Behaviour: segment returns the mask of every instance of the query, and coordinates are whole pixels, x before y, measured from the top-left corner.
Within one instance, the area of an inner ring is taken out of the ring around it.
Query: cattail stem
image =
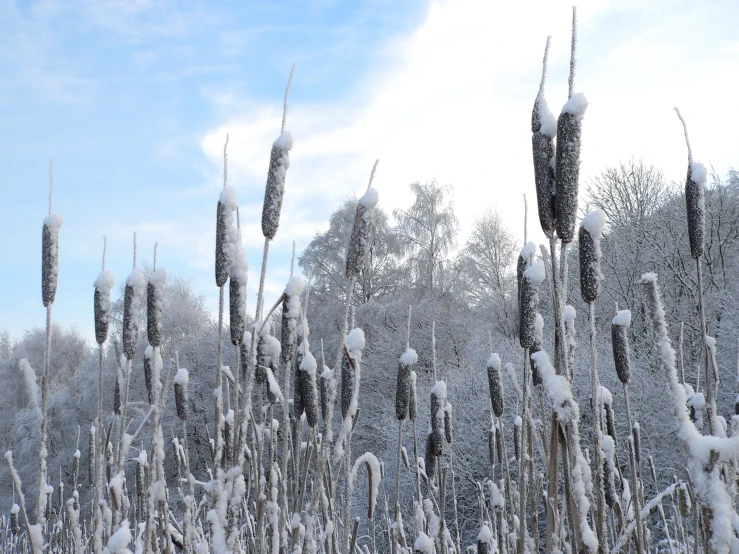
[[[626,408],[627,423],[629,431],[628,443],[627,444],[631,474],[632,501],[634,504],[634,509],[637,529],[636,546],[637,554],[643,554],[645,545],[644,540],[644,531],[640,513],[641,509],[638,492],[638,473],[632,435],[632,420],[628,387],[628,383],[623,383]]]
[[[395,483],[396,495],[394,518],[397,522],[400,511],[400,474],[402,451],[402,430],[404,419],[398,420],[397,456],[397,466]]]
[[[706,409],[709,428],[709,433],[714,436],[719,434],[718,424],[716,418],[717,413],[716,402],[716,396],[718,384],[718,380],[709,362],[709,357],[706,339],[708,334],[704,308],[702,268],[700,257],[697,257],[696,262],[698,293],[698,306],[702,335],[701,340],[704,362],[704,372],[706,396]]]
[[[600,386],[596,360],[596,336],[595,313],[595,302],[589,302],[590,343],[591,404],[593,408],[593,427],[595,478],[596,499],[595,514],[595,525],[600,549],[608,550],[605,515],[606,509],[604,490],[604,483],[602,441],[602,426],[601,422],[602,412],[602,404],[598,401]]]
[[[574,93],[574,80],[576,65],[576,54],[577,32],[577,8],[573,4],[572,17],[572,27],[571,52],[568,85],[568,98],[572,97]]]
[[[49,391],[50,375],[51,335],[51,304],[48,304],[46,311],[45,343],[44,360],[44,374],[42,380],[42,414],[39,453],[38,494],[38,502],[36,508],[35,521],[43,528],[46,520],[45,518],[47,479],[47,465],[46,461],[47,455],[46,445],[47,437]]]

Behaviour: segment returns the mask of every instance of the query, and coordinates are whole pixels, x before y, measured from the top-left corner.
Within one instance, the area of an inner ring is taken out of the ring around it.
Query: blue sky
[[[195,2],[100,0],[0,2],[0,237],[0,325],[15,335],[45,320],[40,297],[40,228],[47,209],[48,163],[53,157],[55,180],[54,209],[62,214],[60,281],[53,319],[92,335],[92,283],[99,271],[103,234],[108,236],[108,265],[120,285],[131,269],[131,233],[139,233],[140,260],[150,260],[154,241],[159,241],[159,263],[171,272],[189,276],[212,310],[217,301],[212,268],[215,205],[221,181],[223,140],[230,133],[230,179],[240,201],[252,292],[257,282],[262,242],[259,220],[270,145],[279,133],[282,98],[291,63],[297,63],[287,124],[295,140],[280,231],[272,249],[267,305],[285,284],[292,239],[301,250],[343,199],[364,189],[374,158],[381,158],[376,183],[386,210],[409,204],[408,182],[433,178],[455,185],[455,205],[464,230],[485,207],[496,206],[522,237],[523,192],[533,200],[529,123],[546,35],[553,35],[547,96],[555,114],[565,100],[571,4],[560,1],[529,2],[524,5],[474,0]],[[737,149],[739,70],[739,10],[733,1],[656,0],[652,2],[594,0],[580,4],[579,59],[576,86],[590,101],[583,132],[582,179],[633,155],[662,168],[668,179],[683,179],[687,162],[681,129],[671,107],[679,105],[688,122],[695,156],[723,174],[739,161]],[[538,239],[533,210],[528,233]]]

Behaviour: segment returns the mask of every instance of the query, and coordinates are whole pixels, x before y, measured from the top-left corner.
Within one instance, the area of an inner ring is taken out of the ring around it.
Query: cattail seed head
[[[179,368],[175,376],[174,381],[175,398],[177,413],[180,420],[185,421],[188,417],[188,391],[189,373],[187,369],[183,368]]]
[[[408,416],[411,421],[415,421],[417,416],[417,408],[418,404],[417,393],[417,375],[414,371],[410,371],[410,388],[409,397]]]
[[[131,360],[134,356],[138,338],[140,319],[140,312],[146,289],[146,280],[142,271],[138,268],[134,267],[126,282],[124,297],[124,308],[122,333],[123,337],[123,351],[126,359]]]
[[[334,371],[324,366],[324,370],[321,374],[320,379],[320,388],[321,416],[324,422],[328,421],[333,405],[336,389],[336,385],[334,377]]]
[[[152,366],[153,362],[153,349],[150,345],[145,351],[143,364],[144,368],[144,372],[145,384],[147,391],[148,401],[150,405],[153,404],[153,370]]]
[[[617,375],[620,381],[624,384],[628,384],[630,377],[630,360],[629,331],[631,319],[631,312],[628,310],[620,310],[613,319],[611,329],[613,356]]]
[[[706,169],[703,164],[696,162],[690,162],[687,175],[685,189],[688,231],[691,255],[694,259],[698,259],[704,253],[705,219],[705,195]]]
[[[282,307],[281,346],[281,362],[286,363],[292,360],[297,340],[298,320],[301,308],[300,295],[302,291],[302,282],[299,276],[292,276],[285,289],[286,296],[283,302]]]
[[[284,192],[286,173],[290,165],[289,153],[293,145],[293,139],[290,131],[283,131],[281,135],[276,139],[272,146],[263,206],[262,219],[262,227],[263,235],[268,239],[274,239],[279,225],[280,215]]]
[[[152,272],[149,276],[147,287],[147,332],[149,344],[156,347],[161,345],[162,315],[164,304],[164,290],[166,283],[166,270],[163,268],[158,268]]]
[[[446,398],[446,384],[442,381],[437,381],[431,392],[431,399],[430,403],[431,409],[431,427],[432,451],[435,456],[440,456],[443,454],[444,436],[444,409]]]
[[[488,446],[489,464],[494,465],[496,461],[496,452],[495,454],[496,446],[495,430],[492,426],[488,433]]]
[[[240,346],[240,363],[241,367],[237,369],[241,370],[241,378],[242,382],[246,382],[246,373],[248,368],[251,344],[251,332],[246,332],[243,340]]]
[[[114,412],[117,416],[122,414],[122,408],[121,391],[122,385],[121,383],[122,377],[118,371],[117,376],[115,383],[114,396],[114,400],[113,404],[114,408]]]
[[[536,188],[538,212],[541,228],[547,237],[551,238],[555,229],[556,216],[555,207],[555,195],[556,191],[555,172],[552,162],[555,156],[555,147],[554,138],[557,133],[557,123],[547,104],[542,90],[536,99],[532,113],[532,145],[535,181]]]
[[[639,464],[641,460],[641,449],[640,430],[640,426],[638,422],[635,422],[633,425],[632,431],[634,443],[633,443],[636,462]]]
[[[19,523],[19,516],[18,516],[20,509],[18,505],[14,503],[11,509],[11,517],[10,522],[11,532],[13,536],[17,535],[20,530]]]
[[[518,295],[520,298],[521,283],[524,273],[530,266],[533,262],[536,249],[536,244],[532,241],[527,243],[522,249],[517,260],[517,285]]]
[[[360,198],[355,216],[354,223],[347,253],[346,268],[346,277],[349,278],[358,276],[363,264],[370,245],[375,212],[375,208],[379,200],[379,195],[376,189],[370,187],[364,195]]]
[[[520,460],[521,452],[521,433],[522,419],[520,416],[516,416],[514,423],[513,433],[514,443],[514,453],[516,460]]]
[[[615,421],[615,417],[613,408],[611,404],[604,404],[605,415],[606,431],[609,436],[613,439],[615,445],[616,441],[617,442],[616,438]]]
[[[519,302],[519,341],[522,348],[529,348],[534,344],[535,333],[536,311],[538,303],[538,288],[545,276],[545,271],[543,262],[539,261],[534,263],[524,271],[521,282]]]
[[[739,396],[738,394],[735,400],[735,415],[739,415]]]
[[[62,218],[58,213],[51,212],[44,220],[42,230],[42,299],[44,307],[50,306],[54,301],[57,286],[58,272],[58,233],[62,223]]]
[[[229,282],[229,320],[230,336],[232,344],[238,346],[243,342],[245,327],[246,282],[239,277],[231,275]]]
[[[424,458],[424,462],[426,475],[431,482],[435,476],[436,466],[436,458],[434,452],[434,441],[432,433],[428,433],[426,441],[426,445]]]
[[[107,340],[110,312],[110,292],[114,283],[113,274],[107,270],[103,270],[99,275],[93,285],[95,289],[94,296],[94,316],[96,340],[97,344],[102,344]]]
[[[136,473],[135,480],[137,497],[140,499],[144,499],[146,492],[146,472],[148,464],[146,451],[142,450],[139,455],[136,461]]]
[[[490,554],[493,541],[493,533],[487,525],[483,525],[480,530],[477,537],[477,554]]]
[[[355,379],[355,371],[353,366],[354,360],[348,357],[346,351],[345,351],[342,357],[341,370],[342,370],[341,379],[341,407],[342,419],[345,419],[349,413],[350,408],[353,398],[355,386],[354,377]]]
[[[407,418],[409,409],[411,390],[411,366],[417,362],[417,353],[412,349],[408,349],[401,357],[399,362],[396,387],[396,399],[395,403],[396,417],[399,421]]]
[[[571,96],[563,108],[558,120],[555,165],[555,200],[556,228],[557,234],[564,244],[573,241],[577,213],[582,119],[588,104],[582,92]]]
[[[232,216],[227,204],[219,200],[217,207],[216,230],[215,265],[215,276],[216,284],[219,288],[224,285],[228,279],[228,258],[226,249],[228,241],[227,236],[228,230],[228,226],[232,225],[230,219]]]
[[[497,462],[502,465],[505,451],[503,434],[498,430],[495,434],[496,446],[496,450]]]
[[[315,358],[310,352],[306,352],[302,359],[299,367],[301,375],[303,399],[306,418],[309,427],[313,428],[317,425],[319,417],[319,406],[316,377],[317,365]]]
[[[294,393],[293,406],[296,417],[300,418],[304,412],[305,408],[304,402],[303,385],[300,368],[304,354],[304,350],[303,346],[304,342],[304,338],[300,328],[302,328],[302,324],[301,322],[297,337],[297,341],[295,361],[294,386]]]
[[[678,501],[680,514],[683,518],[687,518],[689,516],[692,506],[689,492],[686,483],[682,483],[678,488]]]
[[[272,367],[275,363],[279,361],[281,347],[280,342],[274,336],[264,333],[259,338],[257,345],[257,360],[256,379],[257,383],[262,384],[267,383],[267,374],[266,369]]]
[[[607,504],[612,510],[617,500],[615,484],[615,476],[616,472],[615,463],[615,440],[610,436],[604,436],[602,442],[602,448],[604,455],[603,465],[604,471],[604,480],[605,498]]]
[[[544,320],[540,313],[536,313],[534,325],[534,341],[530,349],[530,357],[543,349],[543,332]],[[543,384],[542,377],[537,365],[531,361],[530,368],[531,366],[532,382],[533,386],[537,387]]]
[[[605,221],[605,213],[601,210],[595,210],[588,213],[582,220],[579,232],[579,241],[580,285],[582,299],[587,303],[594,302],[599,294],[601,287],[602,275],[600,269],[601,252],[600,245],[600,239]]]
[[[489,388],[489,392],[493,411],[496,417],[501,417],[504,410],[504,395],[502,382],[501,365],[499,354],[493,353],[488,360],[487,365],[487,369]]]
[[[224,441],[223,445],[224,451],[221,461],[224,466],[233,458],[233,446],[234,424],[234,410],[229,410],[225,418],[223,430],[223,437]]]
[[[452,404],[448,402],[444,408],[444,429],[445,439],[447,443],[451,444],[453,439],[453,434],[452,411]]]

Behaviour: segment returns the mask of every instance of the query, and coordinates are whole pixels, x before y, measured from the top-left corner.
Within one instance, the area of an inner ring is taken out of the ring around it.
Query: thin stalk
[[[709,362],[708,357],[708,348],[706,343],[707,327],[705,316],[703,294],[702,271],[702,266],[700,262],[700,258],[696,258],[696,262],[698,285],[698,305],[701,324],[701,331],[702,335],[701,339],[703,354],[706,397],[706,409],[710,435],[718,435],[718,423],[716,419],[717,412],[716,407],[716,396],[718,384],[718,376]]]
[[[595,513],[595,525],[600,551],[608,551],[605,515],[606,507],[603,483],[604,476],[603,469],[602,434],[601,418],[602,414],[602,407],[598,399],[600,386],[596,358],[596,341],[595,308],[594,302],[589,302],[590,346],[591,404],[593,408],[593,429],[595,477],[596,498]]]
[[[637,529],[636,540],[636,546],[637,554],[643,554],[645,545],[643,541],[644,537],[644,531],[640,513],[641,509],[638,491],[638,474],[634,450],[633,439],[633,430],[628,389],[628,384],[624,383],[624,390],[626,407],[627,423],[629,431],[628,443],[629,459],[631,474],[632,501],[634,504],[634,509]]]

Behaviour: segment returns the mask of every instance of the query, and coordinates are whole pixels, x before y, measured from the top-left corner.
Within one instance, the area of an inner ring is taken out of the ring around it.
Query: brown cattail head
[[[624,384],[628,384],[630,377],[630,360],[629,331],[631,319],[631,312],[628,310],[620,310],[612,321],[612,346],[615,366],[617,375],[620,381]]]
[[[444,381],[437,381],[431,391],[431,411],[430,415],[431,419],[431,427],[432,451],[435,456],[440,456],[443,454],[444,436],[444,410],[446,399],[446,385]]]
[[[285,289],[285,298],[282,305],[281,348],[281,361],[286,364],[292,360],[297,340],[298,319],[300,315],[301,306],[300,297],[302,290],[302,282],[299,276],[292,276]]]
[[[320,392],[321,414],[323,420],[325,423],[329,419],[333,405],[336,389],[336,385],[334,377],[334,371],[325,366],[320,376]]]
[[[530,349],[530,356],[542,350],[543,348],[543,332],[544,320],[540,313],[536,313],[534,325],[534,341]],[[530,366],[532,374],[532,383],[534,387],[542,385],[543,383],[542,377],[537,365],[532,362]]]
[[[294,387],[293,407],[295,416],[299,418],[303,415],[305,408],[301,374],[300,367],[304,353],[304,337],[302,331],[303,322],[300,322],[298,328],[296,352],[295,360]]]
[[[246,332],[243,340],[240,346],[240,363],[241,367],[237,369],[241,370],[241,378],[242,382],[246,382],[246,374],[249,364],[249,360],[251,344],[251,332]]]
[[[290,131],[283,131],[281,135],[275,140],[272,146],[263,206],[262,219],[262,229],[264,237],[271,240],[275,237],[279,224],[282,201],[283,201],[286,173],[290,165],[289,153],[293,145],[293,139]]]
[[[601,210],[595,210],[588,213],[581,222],[579,233],[579,251],[581,296],[586,303],[594,302],[600,292],[602,277],[600,269],[601,252],[600,245],[600,239],[605,221],[605,213]]]
[[[410,388],[409,397],[408,416],[411,421],[415,421],[417,416],[418,399],[417,396],[417,375],[414,371],[410,371]]]
[[[640,429],[640,425],[638,422],[634,422],[632,430],[633,438],[633,444],[636,462],[639,464],[641,460],[641,450]]]
[[[148,401],[150,405],[153,404],[153,366],[153,349],[150,345],[145,351],[144,358],[144,370],[145,384],[147,391]]]
[[[315,358],[309,351],[302,356],[299,368],[301,376],[303,400],[307,423],[312,429],[317,425],[319,417],[319,406],[316,377],[317,365]]]
[[[616,472],[615,463],[615,439],[610,436],[604,436],[602,442],[602,448],[604,455],[603,467],[604,471],[604,485],[606,503],[612,510],[617,500],[615,482],[615,476]]]
[[[424,459],[425,471],[430,483],[432,481],[435,475],[436,467],[436,458],[434,452],[434,440],[431,432],[427,435]]]
[[[683,518],[687,518],[691,512],[692,503],[690,499],[690,495],[686,483],[681,483],[677,490],[678,494],[678,502],[679,506],[680,514]]]
[[[558,120],[557,127],[555,170],[555,200],[556,228],[557,234],[564,244],[573,241],[577,214],[582,119],[586,110],[588,103],[585,97],[581,92],[571,96],[563,108]]]
[[[228,258],[227,254],[228,232],[228,227],[233,224],[231,222],[232,213],[228,207],[228,204],[219,200],[217,207],[216,234],[215,261],[215,276],[216,284],[219,288],[224,285],[228,279]]]
[[[124,297],[124,308],[122,333],[123,339],[123,351],[126,359],[130,360],[134,358],[138,338],[140,319],[140,312],[146,289],[146,280],[142,271],[138,268],[134,267],[126,282]]]
[[[536,246],[534,242],[530,240],[522,249],[517,260],[517,287],[518,295],[520,298],[521,283],[524,273],[530,266],[533,263],[536,250]]]
[[[224,467],[225,467],[233,457],[233,446],[234,442],[233,438],[234,434],[234,412],[232,409],[227,412],[224,422],[223,433],[223,445],[224,451],[221,460]]]
[[[483,525],[480,530],[477,537],[477,554],[490,554],[493,541],[493,533],[487,525]]]
[[[451,444],[453,439],[453,434],[452,411],[452,404],[448,402],[444,408],[444,429],[445,439],[447,443]]]
[[[489,464],[494,465],[496,461],[496,454],[495,452],[496,448],[496,444],[495,429],[492,425],[488,432],[488,446]]]
[[[545,271],[543,261],[537,261],[524,271],[521,282],[519,301],[519,340],[522,348],[530,348],[534,343],[535,333],[536,311],[538,303],[538,288],[545,276]]]
[[[499,428],[495,434],[496,446],[496,452],[497,462],[502,465],[505,452],[505,449],[503,433],[502,433]]]
[[[14,502],[11,509],[11,515],[10,524],[11,532],[13,536],[17,535],[20,530],[19,523],[19,518],[20,506]]]
[[[120,370],[116,372],[116,376],[114,394],[114,403],[113,401],[114,412],[117,416],[122,414],[122,385],[123,377]]]
[[[58,272],[58,233],[62,223],[62,218],[58,213],[50,212],[48,216],[44,219],[42,230],[42,300],[45,307],[50,306],[54,301],[57,286]]]
[[[487,362],[487,369],[489,388],[489,392],[493,411],[496,417],[501,417],[504,410],[504,396],[501,371],[501,361],[498,353],[492,353]]]
[[[257,383],[262,384],[267,383],[267,374],[266,369],[272,367],[275,363],[279,361],[281,345],[279,340],[265,332],[260,335],[257,345],[257,360],[256,379]]]
[[[409,409],[411,392],[411,366],[417,362],[418,355],[414,350],[409,348],[400,358],[397,377],[395,406],[396,412],[396,417],[399,421],[407,418]]]
[[[615,420],[615,416],[612,404],[604,404],[606,430],[607,434],[613,439],[615,445],[617,441],[616,439]]]
[[[189,373],[187,369],[183,368],[179,368],[175,376],[174,381],[175,399],[178,418],[184,421],[188,418],[188,391]]]
[[[514,453],[516,460],[520,460],[521,452],[521,433],[522,419],[519,415],[514,420],[513,436],[514,440]]]
[[[690,162],[687,175],[685,190],[688,230],[691,255],[694,259],[698,259],[704,253],[705,219],[705,195],[706,169],[703,164],[696,162]]]
[[[156,347],[161,345],[162,315],[164,304],[164,292],[167,274],[165,268],[158,268],[149,275],[147,287],[147,332],[149,344]]]
[[[96,340],[97,344],[102,344],[107,340],[110,312],[110,291],[114,283],[113,273],[107,270],[103,270],[95,281],[93,285],[95,289],[94,296],[94,316]]]
[[[345,419],[349,413],[350,408],[353,398],[355,385],[354,381],[355,375],[354,360],[348,356],[345,350],[342,356],[341,371],[341,407],[342,419]]]
[[[346,269],[346,277],[349,278],[358,276],[369,248],[372,234],[375,208],[379,200],[379,195],[375,188],[370,187],[360,199],[356,211],[352,233],[347,254]]]

